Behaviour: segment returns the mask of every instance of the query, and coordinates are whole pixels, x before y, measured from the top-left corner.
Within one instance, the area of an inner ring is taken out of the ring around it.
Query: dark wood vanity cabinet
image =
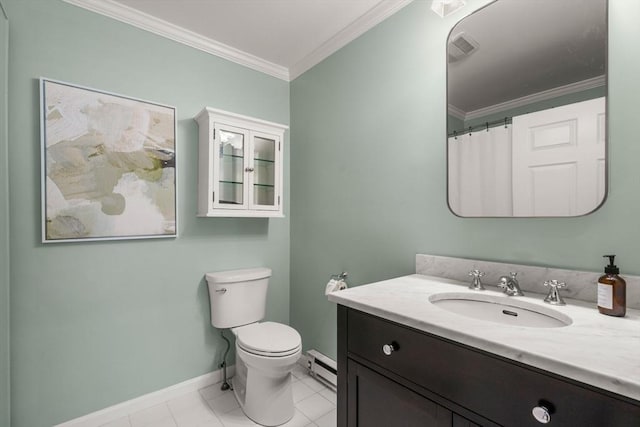
[[[444,427],[503,426],[524,427],[541,425],[532,414],[532,408],[545,406],[550,413],[549,425],[572,427],[640,427],[640,402],[602,390],[417,330],[339,305],[338,310],[338,427]]]

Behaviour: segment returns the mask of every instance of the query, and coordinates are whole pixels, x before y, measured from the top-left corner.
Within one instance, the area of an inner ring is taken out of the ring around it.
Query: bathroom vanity
[[[496,291],[472,292],[462,282],[421,275],[412,275],[334,293],[328,298],[338,304],[338,426],[535,426],[547,423],[557,426],[640,426],[640,418],[640,318],[635,310],[622,319],[599,315],[592,304],[568,299],[567,306],[550,308],[541,301],[544,296],[527,293],[527,297],[507,297]],[[482,294],[509,303],[518,300],[544,311],[552,310],[571,324],[558,327],[528,327],[510,323],[490,322],[450,312],[430,302],[447,293],[464,296]]]

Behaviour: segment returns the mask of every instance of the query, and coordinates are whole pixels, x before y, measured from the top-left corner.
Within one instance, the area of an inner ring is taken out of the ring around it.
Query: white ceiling
[[[293,79],[412,1],[408,0],[64,0],[68,2],[173,39],[286,80]]]
[[[470,15],[458,23],[451,32],[451,38],[463,32],[478,42],[480,48],[468,57],[448,63],[448,103],[467,114],[516,99],[572,85],[581,90],[587,88],[576,84],[581,82],[603,85],[606,70],[607,0],[500,0]]]

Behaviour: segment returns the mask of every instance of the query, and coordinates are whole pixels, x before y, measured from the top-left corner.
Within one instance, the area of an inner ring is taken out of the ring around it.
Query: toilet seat
[[[239,347],[245,351],[253,354],[268,357],[284,357],[294,354],[300,350],[301,344],[301,338],[298,332],[290,326],[274,322],[264,322],[262,323],[255,323],[232,329],[236,336],[236,342]]]

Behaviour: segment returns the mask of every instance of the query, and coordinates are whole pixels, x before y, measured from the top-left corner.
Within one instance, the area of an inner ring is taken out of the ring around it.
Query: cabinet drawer
[[[640,402],[618,399],[607,393],[530,368],[524,367],[509,360],[442,339],[429,334],[369,315],[349,308],[347,319],[347,351],[394,373],[484,417],[506,426],[540,426],[532,415],[532,409],[543,402],[550,407],[552,424],[559,426],[640,426]],[[382,351],[385,344],[394,345],[395,350],[388,356]]]

